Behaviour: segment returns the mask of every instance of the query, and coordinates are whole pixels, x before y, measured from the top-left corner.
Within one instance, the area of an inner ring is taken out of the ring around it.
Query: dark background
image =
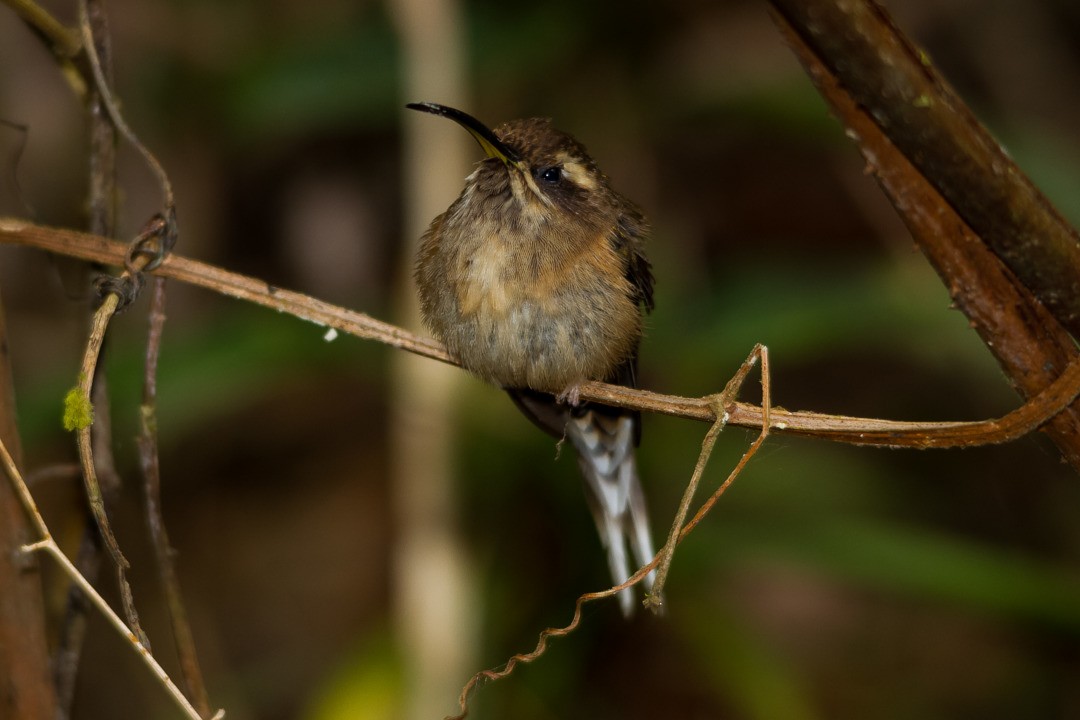
[[[777,33],[762,2],[531,3],[473,0],[463,6],[472,113],[489,122],[544,114],[585,143],[620,191],[639,202],[651,219],[657,305],[641,351],[642,386],[695,397],[719,390],[756,341],[772,349],[774,401],[788,408],[912,420],[978,419],[1004,414],[1019,401],[923,259]],[[475,696],[475,718],[1063,718],[1080,716],[1080,484],[1044,437],[965,451],[893,451],[850,448],[775,436],[675,557],[665,616],[624,622],[613,603],[587,606],[584,626],[537,662]],[[306,323],[173,283],[161,370],[160,428],[166,514],[213,702],[235,719],[399,717],[411,675],[395,641],[392,552],[396,537],[387,449],[391,349],[345,337],[328,344]],[[401,119],[403,96],[400,45],[388,9],[378,3],[325,0],[118,0],[110,3],[118,93],[129,123],[161,159],[174,183],[183,234],[178,252],[389,319],[403,282]],[[459,393],[459,521],[479,605],[475,671],[532,647],[538,629],[567,622],[576,595],[603,587],[608,575],[570,454],[554,462],[555,448],[498,392],[468,378]],[[1066,218],[1080,218],[1080,11],[1069,1],[907,0],[891,10]],[[6,8],[0,8],[0,117],[29,125],[26,135],[0,128],[0,212],[73,228],[85,225],[86,143],[82,110],[45,50]],[[74,442],[59,426],[61,397],[75,379],[88,303],[41,252],[4,247],[0,262],[28,470],[74,461]],[[118,460],[128,485],[116,518],[121,545],[134,563],[136,600],[167,669],[175,668],[139,508],[134,439],[146,300],[118,319],[109,353]],[[166,718],[176,713],[113,633],[95,620],[88,641],[75,718]],[[691,471],[705,427],[682,420],[647,416],[639,461],[659,538]],[[151,177],[129,148],[121,151],[122,235],[132,234],[159,203]],[[45,480],[35,488],[52,527],[72,553],[81,529],[78,485]],[[720,440],[705,483],[714,489],[753,437],[733,427]],[[45,4],[70,23],[75,15],[65,2]]]

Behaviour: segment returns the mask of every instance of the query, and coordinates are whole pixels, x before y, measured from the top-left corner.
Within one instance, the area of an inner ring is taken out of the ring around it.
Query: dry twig
[[[157,276],[153,283],[145,364],[143,401],[140,407],[140,431],[137,440],[140,464],[144,480],[146,514],[159,575],[167,604],[182,675],[188,694],[203,717],[209,717],[211,708],[182,594],[174,560],[175,554],[169,540],[162,511],[161,490],[161,475],[158,451],[156,414],[157,396],[157,369],[165,317],[165,279]]]
[[[44,552],[55,560],[72,581],[77,584],[89,600],[104,616],[112,627],[128,640],[144,662],[167,690],[177,704],[191,720],[204,720],[180,691],[146,648],[84,577],[77,570],[56,543],[42,517],[18,469],[5,444],[0,441],[0,461],[39,540],[24,545],[21,549],[24,553]],[[220,709],[211,720],[221,720],[226,714]]]
[[[1040,427],[1067,407],[1080,394],[1080,363],[1071,363],[1048,387],[1019,408],[995,420],[943,422],[907,422],[854,417],[772,408],[772,431],[857,445],[915,449],[969,447],[1010,442]],[[319,325],[447,363],[456,364],[441,344],[366,315],[297,292],[281,289],[266,282],[172,254],[152,274],[164,276],[282,312]],[[128,247],[108,239],[64,229],[50,228],[11,218],[0,218],[0,242],[26,245],[106,264],[122,263]],[[626,408],[669,415],[710,423],[717,419],[709,396],[697,398],[675,396],[595,382],[581,384],[581,399]],[[734,401],[727,406],[728,424],[760,430],[764,419],[761,407]]]
[[[667,541],[653,559],[624,582],[607,590],[583,594],[577,598],[571,622],[561,628],[547,628],[540,633],[537,644],[532,651],[513,655],[499,670],[484,670],[477,673],[466,683],[459,695],[459,714],[446,720],[462,720],[468,715],[468,701],[473,692],[483,683],[505,679],[510,676],[518,665],[533,662],[547,652],[549,640],[567,636],[580,625],[583,607],[586,603],[608,598],[640,582],[653,570],[657,570],[652,592],[644,601],[645,606],[655,610],[660,608],[660,599],[675,549],[701,521],[737,478],[768,437],[770,429],[771,395],[767,347],[757,344],[747,359],[728,383],[723,392],[710,398],[715,409],[716,417],[705,437],[693,472],[677,512]],[[715,442],[726,423],[727,418],[723,409],[734,399],[754,364],[760,357],[761,363],[764,423],[758,436],[751,444],[724,481],[699,508],[690,521],[683,524],[694,494],[711,456]]]

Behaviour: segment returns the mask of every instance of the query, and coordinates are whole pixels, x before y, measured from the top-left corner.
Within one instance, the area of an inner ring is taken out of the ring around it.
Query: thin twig
[[[80,51],[81,47],[79,33],[68,28],[58,21],[47,11],[32,0],[3,0],[25,23],[45,40],[47,45],[60,57],[71,59]]]
[[[186,611],[175,565],[175,553],[168,538],[162,510],[161,479],[157,434],[157,368],[165,319],[166,279],[158,276],[154,280],[151,302],[144,374],[143,402],[140,408],[140,432],[137,440],[141,469],[144,481],[146,514],[159,574],[168,609],[182,674],[188,695],[203,717],[209,717],[212,709],[199,663],[193,634]]]
[[[166,203],[164,219],[159,223],[152,221],[149,228],[165,229],[158,239],[160,253],[152,258],[144,253],[143,242],[156,236],[154,230],[148,228],[130,247],[124,263],[124,273],[118,281],[102,286],[109,290],[93,317],[74,400],[83,408],[82,418],[66,417],[77,432],[77,441],[89,506],[107,548],[115,563],[122,605],[128,621],[144,647],[149,649],[150,643],[141,625],[126,574],[129,564],[121,551],[109,524],[95,454],[95,435],[99,434],[92,417],[92,397],[101,404],[107,401],[102,380],[98,379],[99,361],[107,327],[122,301],[130,302],[130,297],[121,297],[119,287],[136,288],[141,271],[161,258],[175,239],[175,221],[171,183],[159,162],[142,144],[126,124],[117,108],[110,89],[110,46],[104,10],[96,0],[79,0],[79,29],[93,81],[90,102],[92,152],[91,157],[91,188],[90,199],[92,228],[99,233],[111,233],[115,214],[115,132],[119,132],[135,147],[158,177]],[[111,466],[111,442],[96,453],[107,471]]]
[[[89,611],[94,605],[74,582],[68,589],[62,626],[54,655],[54,672],[58,705],[57,716],[59,720],[65,720],[71,716],[85,639],[88,628]],[[89,512],[84,512],[85,521],[78,551],[74,563],[77,571],[92,585],[97,581],[103,556],[101,536]]]
[[[8,451],[6,444],[0,438],[0,462],[4,467],[19,500],[38,538],[43,539],[50,537],[49,531],[18,469],[14,460]]]
[[[68,590],[64,610],[64,625],[61,629],[53,656],[53,676],[56,680],[57,719],[64,720],[71,717],[71,709],[75,703],[75,695],[86,632],[90,625],[90,613],[93,603],[83,594],[78,585],[72,583]],[[76,570],[92,585],[97,581],[103,558],[102,537],[89,513],[83,513],[85,518],[78,553],[75,559]]]
[[[645,599],[645,607],[659,611],[663,603],[663,591],[679,539],[679,535],[696,493],[707,464],[713,453],[713,447],[728,421],[728,413],[724,410],[738,396],[746,377],[761,358],[761,385],[765,395],[760,402],[767,419],[770,405],[768,366],[769,352],[765,345],[758,343],[725,386],[724,391],[713,397],[713,410],[716,414],[716,418],[702,442],[697,464],[684,491],[666,540],[660,550],[661,562],[649,594]],[[761,434],[769,433],[769,422],[761,423]]]
[[[139,622],[126,572],[130,565],[120,548],[109,523],[93,450],[92,422],[76,427],[77,445],[89,506],[107,549],[115,563],[122,604],[130,624],[138,636],[142,646],[149,647],[149,642]],[[91,328],[81,364],[77,393],[86,407],[91,407],[92,379],[96,376],[97,367],[107,328],[120,302],[120,296],[114,292],[108,294],[92,318]]]
[[[698,525],[741,473],[750,460],[758,451],[776,425],[772,418],[773,409],[771,395],[771,372],[768,352],[766,346],[759,346],[762,378],[762,400],[763,420],[760,433],[743,454],[725,480],[701,506],[690,521],[681,530],[679,536],[680,542]],[[702,454],[695,468],[695,473],[703,472],[703,465],[708,456]]]
[[[82,50],[82,44],[79,32],[64,25],[33,0],[3,0],[23,21],[32,32],[40,38],[43,43],[53,55],[62,74],[72,88],[77,97],[81,98],[85,97],[88,84],[76,61]]]
[[[130,129],[119,110],[113,97],[94,44],[93,32],[89,19],[87,0],[79,0],[79,28],[82,38],[85,52],[89,61],[96,87],[116,129],[140,154],[157,178],[163,194],[165,207],[168,210],[174,207],[174,196],[170,180],[163,167],[154,155],[143,145],[134,132]]]
[[[615,596],[620,592],[639,583],[660,564],[663,556],[659,553],[647,564],[642,567],[623,583],[604,590],[582,594],[577,598],[573,615],[570,622],[565,626],[553,628],[549,627],[540,632],[537,643],[531,652],[514,654],[501,668],[494,670],[482,670],[473,675],[463,687],[459,696],[460,714],[446,718],[446,720],[463,720],[468,714],[468,704],[470,696],[483,683],[501,680],[511,675],[519,664],[528,664],[538,659],[547,651],[549,640],[567,636],[576,630],[582,620],[582,609],[585,604]]]
[[[93,454],[91,432],[92,422],[77,428],[77,443],[89,505],[108,549],[118,567],[126,569],[130,566],[118,545],[107,519],[103,497],[97,475]],[[80,373],[76,391],[87,407],[92,407],[91,396],[92,380],[95,374],[107,327],[119,303],[119,296],[114,293],[107,296],[93,316],[90,330],[80,367]]]
[[[659,608],[666,573],[676,546],[683,541],[730,487],[762,445],[769,434],[771,397],[767,348],[758,344],[747,359],[726,386],[724,392],[714,397],[720,418],[711,426],[702,445],[688,489],[684,496],[667,542],[649,563],[643,566],[624,582],[602,591],[587,593],[577,598],[573,615],[569,623],[561,627],[544,629],[539,635],[537,643],[532,651],[514,655],[498,670],[483,670],[472,676],[459,694],[459,714],[446,720],[462,720],[467,716],[469,697],[483,683],[501,680],[511,675],[519,664],[527,664],[540,658],[547,650],[550,640],[566,636],[575,631],[581,622],[583,606],[587,603],[608,598],[640,582],[653,570],[657,570],[652,593],[645,600],[646,607]],[[696,488],[710,459],[716,439],[724,427],[722,407],[738,390],[758,357],[761,361],[763,403],[765,422],[760,433],[744,454],[725,480],[702,505],[687,525],[681,524],[692,499],[693,491],[689,488]]]
[[[772,431],[858,445],[919,449],[969,447],[1010,442],[1038,428],[1070,405],[1080,392],[1080,362],[1072,362],[1050,386],[1017,409],[998,419],[963,422],[906,422],[863,418],[772,408]],[[281,289],[263,281],[172,254],[153,273],[260,305],[339,331],[450,364],[457,364],[440,343],[363,314],[299,293]],[[107,239],[64,229],[49,228],[10,218],[0,218],[0,242],[28,245],[79,258],[110,264],[122,263],[128,246]],[[596,382],[582,383],[580,398],[624,408],[653,412],[711,423],[717,419],[709,396],[698,398],[667,395]],[[748,403],[734,402],[727,407],[729,425],[758,429],[762,428],[763,409]]]
[[[114,458],[109,386],[105,361],[101,359],[94,365],[90,388],[92,404],[96,411],[96,420],[89,428],[89,455],[93,464],[93,473],[82,475],[94,487],[87,497],[99,496],[101,505],[92,509],[93,525],[84,534],[77,558],[77,568],[87,580],[96,580],[100,568],[103,543],[114,557],[120,552],[108,523],[108,508],[115,507],[122,485]],[[118,196],[116,173],[116,130],[103,104],[107,86],[92,82],[85,96],[89,140],[88,163],[88,226],[91,232],[111,237],[115,235]],[[59,703],[58,714],[62,719],[70,716],[85,637],[90,604],[76,584],[69,588],[65,615],[60,634],[55,673]],[[111,82],[112,70],[112,47],[107,18],[100,0],[87,0],[88,11],[85,18],[91,42],[88,46],[99,63],[105,80]],[[124,616],[142,643],[150,649],[149,639],[141,626],[125,564],[116,563],[115,572]],[[102,527],[105,531],[95,536]]]
[[[153,657],[147,648],[139,642],[132,632],[85,578],[79,572],[58,546],[43,519],[18,469],[5,444],[0,440],[0,463],[3,467],[39,540],[23,546],[20,550],[25,553],[44,552],[53,558],[113,627],[129,642],[187,716],[193,720],[204,720],[198,713]],[[219,710],[211,720],[219,720],[224,717],[224,710]]]
[[[90,144],[89,151],[88,226],[91,233],[115,238],[118,195],[116,172],[117,130],[108,110],[112,71],[112,55],[111,40],[106,16],[99,0],[84,0],[86,11],[82,19],[88,57],[99,72],[99,81],[92,84],[86,98],[87,121]]]
[[[615,596],[624,589],[634,586],[659,564],[661,556],[657,555],[649,564],[644,566],[623,583],[605,590],[583,594],[577,598],[572,619],[567,625],[555,628],[547,628],[540,632],[537,643],[532,651],[513,655],[502,667],[496,670],[482,670],[473,675],[462,689],[458,699],[460,714],[447,717],[446,720],[464,720],[468,714],[468,703],[471,695],[482,684],[503,679],[511,675],[519,664],[528,664],[540,658],[546,651],[550,640],[567,636],[576,630],[581,623],[583,606],[587,603]]]

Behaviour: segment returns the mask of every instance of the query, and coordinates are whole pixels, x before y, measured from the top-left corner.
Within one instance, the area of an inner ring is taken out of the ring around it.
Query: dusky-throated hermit
[[[507,390],[520,409],[537,425],[557,438],[569,438],[577,452],[589,502],[617,585],[630,577],[628,547],[638,565],[646,564],[654,555],[645,502],[636,467],[635,449],[640,437],[640,416],[634,412],[578,401],[578,386],[589,379],[634,386],[637,351],[642,332],[641,310],[652,310],[653,275],[643,247],[649,228],[639,208],[614,191],[582,145],[541,118],[514,120],[491,129],[463,111],[432,103],[410,103],[407,107],[456,121],[475,138],[487,156],[468,177],[460,197],[433,221],[421,241],[415,271],[422,316],[427,327],[471,373]],[[633,610],[633,594],[628,588],[618,596],[625,615]],[[644,582],[648,592],[654,579],[651,573]]]

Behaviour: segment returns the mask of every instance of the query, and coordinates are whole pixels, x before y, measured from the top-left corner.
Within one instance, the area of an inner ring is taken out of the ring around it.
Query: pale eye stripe
[[[563,176],[578,186],[586,190],[592,190],[596,189],[597,184],[595,179],[583,164],[572,161],[562,163]]]

